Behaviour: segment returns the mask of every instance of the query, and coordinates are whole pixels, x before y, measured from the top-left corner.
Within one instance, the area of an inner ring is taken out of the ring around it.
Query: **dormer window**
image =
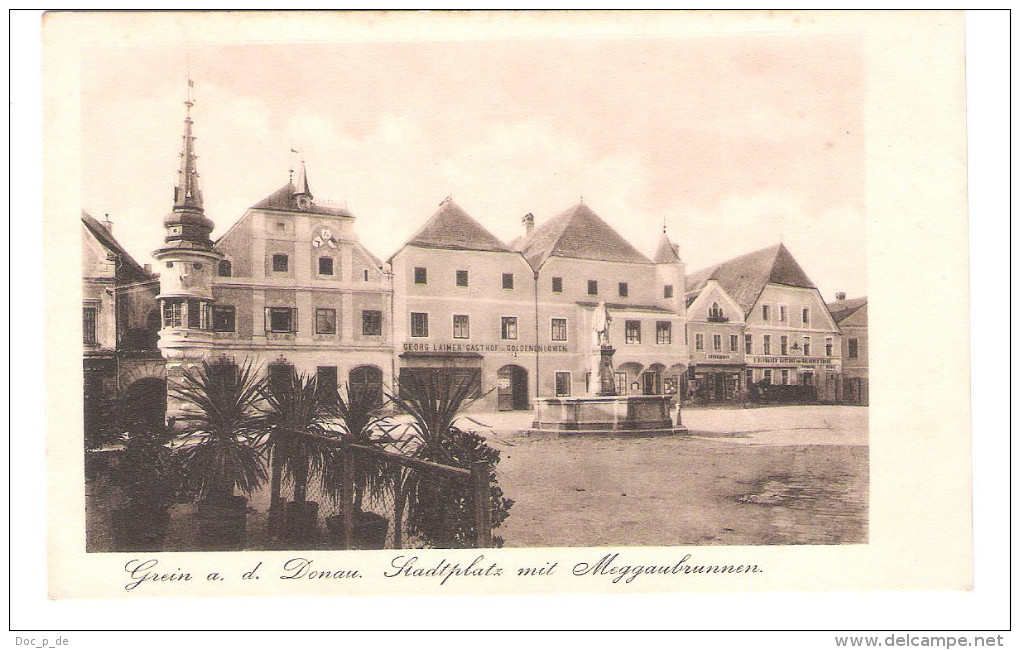
[[[273,263],[273,272],[287,272],[289,267],[288,258],[287,254],[274,254],[272,259]]]
[[[725,322],[729,320],[724,314],[717,302],[714,301],[708,312],[708,320],[711,322]]]
[[[232,265],[230,261],[224,260],[218,263],[218,275],[221,277],[232,277]]]

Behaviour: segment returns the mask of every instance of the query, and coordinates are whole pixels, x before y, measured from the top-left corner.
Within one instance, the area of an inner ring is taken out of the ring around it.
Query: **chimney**
[[[105,213],[105,218],[102,224],[107,231],[112,235],[113,223],[109,219],[109,213]]]
[[[844,301],[846,298],[846,293],[844,292],[837,292],[836,295],[836,300],[840,302]]]
[[[532,213],[528,213],[522,218],[522,222],[525,226],[526,236],[529,236],[532,232],[534,228],[534,217]]]
[[[145,273],[151,275],[152,273],[152,267],[150,263],[147,263],[143,265],[143,266]]]

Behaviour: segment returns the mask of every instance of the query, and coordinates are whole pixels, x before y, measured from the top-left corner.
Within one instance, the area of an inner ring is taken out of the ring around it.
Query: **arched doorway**
[[[130,419],[138,419],[161,423],[165,421],[167,406],[167,383],[165,379],[149,377],[137,380],[128,387],[124,394],[123,403],[123,415]]]
[[[353,393],[358,391],[367,390],[370,394],[374,395],[374,401],[377,406],[381,406],[383,402],[383,374],[381,370],[374,366],[359,366],[352,369],[349,374],[349,390]]]
[[[499,411],[518,410],[526,410],[530,408],[528,396],[528,374],[525,368],[514,365],[507,365],[499,369],[497,373],[497,407]]]

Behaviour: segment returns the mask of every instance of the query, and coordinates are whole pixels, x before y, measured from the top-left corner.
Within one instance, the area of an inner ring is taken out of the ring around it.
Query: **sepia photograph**
[[[220,45],[144,43],[125,51],[99,41],[82,52],[82,335],[88,551],[840,544],[868,542],[868,329],[864,238],[863,55],[861,39],[753,35],[687,38],[579,38],[496,41]]]
[[[460,597],[553,594],[733,594],[786,592],[807,600],[817,590],[974,589],[968,302],[968,207],[964,24],[962,12],[777,11],[160,12],[50,12],[41,17],[45,293],[46,567],[49,598],[328,597],[454,595]],[[842,609],[810,615],[817,626]]]

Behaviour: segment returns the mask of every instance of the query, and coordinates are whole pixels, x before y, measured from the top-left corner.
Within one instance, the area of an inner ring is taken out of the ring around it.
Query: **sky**
[[[691,37],[362,42],[327,44],[218,45],[135,44],[129,49],[103,47],[101,37],[82,56],[82,208],[101,220],[108,213],[118,240],[143,264],[163,241],[162,218],[170,210],[181,142],[188,71],[194,82],[194,133],[207,215],[216,223],[215,238],[227,230],[249,207],[288,182],[288,169],[303,158],[315,199],[343,204],[358,218],[355,229],[362,243],[386,260],[449,196],[498,237],[508,242],[522,233],[521,216],[533,212],[538,225],[582,200],[644,253],[651,255],[665,225],[690,272],[783,241],[828,301],[840,290],[854,296],[866,294],[862,51],[859,41],[849,38],[758,34]]]

